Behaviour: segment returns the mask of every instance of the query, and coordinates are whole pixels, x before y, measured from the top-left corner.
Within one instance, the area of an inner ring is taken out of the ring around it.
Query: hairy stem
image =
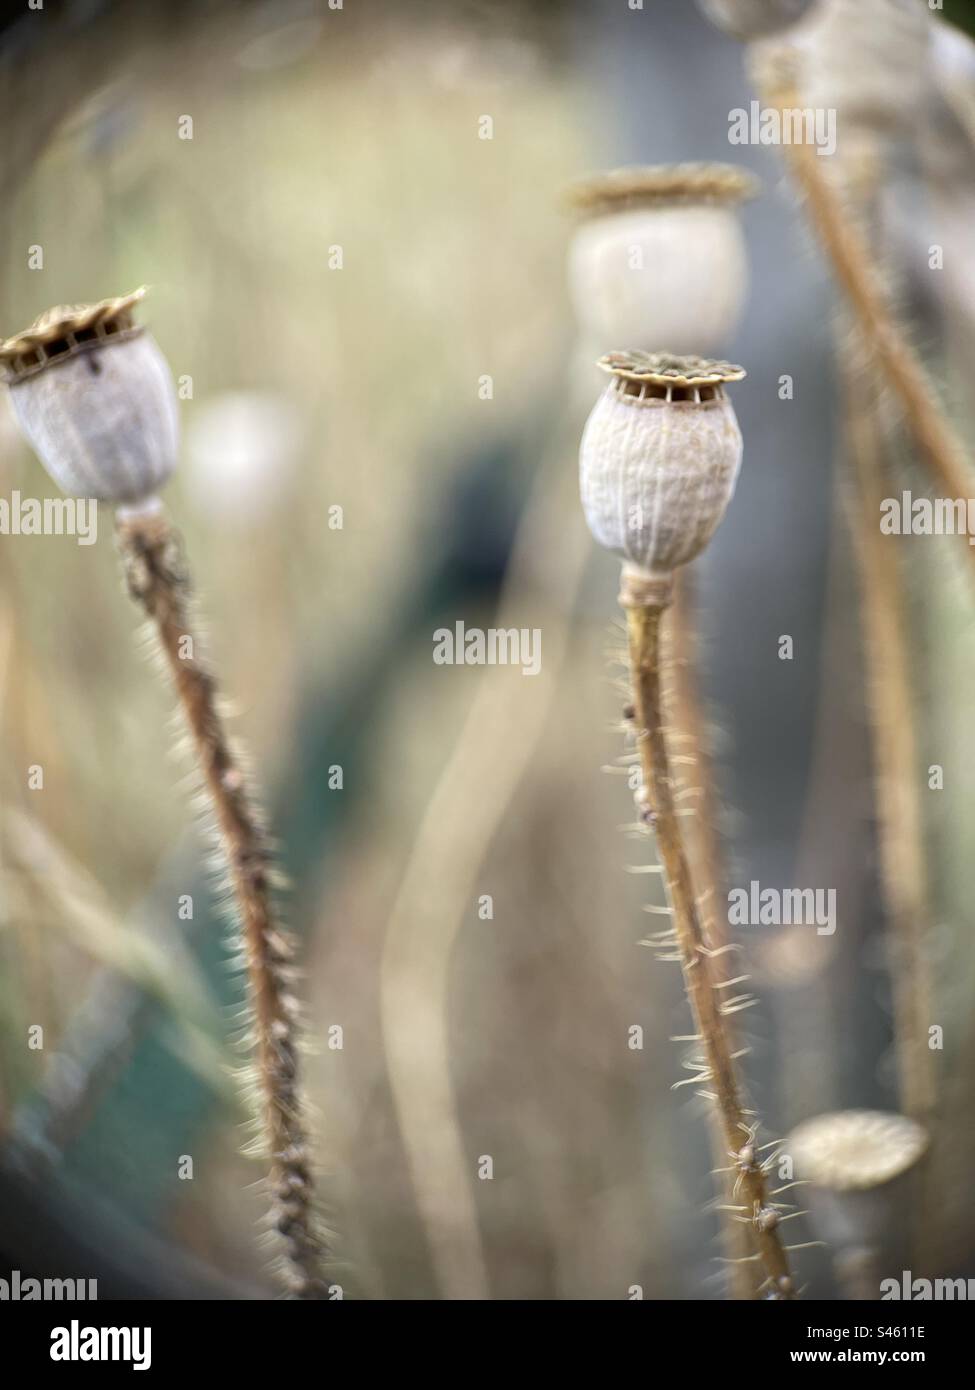
[[[687,567],[679,572],[671,621],[671,658],[674,686],[673,721],[680,733],[682,752],[692,760],[693,772],[690,778],[677,777],[680,790],[697,792],[696,816],[690,819],[691,831],[687,838],[694,869],[698,903],[706,902],[704,929],[710,948],[720,951],[730,943],[727,915],[718,910],[726,890],[726,871],[717,825],[717,796],[705,729],[705,720],[695,678],[696,633],[695,628],[696,596],[693,568]],[[729,1265],[729,1282],[733,1297],[742,1301],[756,1298],[759,1279],[751,1259],[755,1249],[750,1227],[725,1212],[722,1224],[722,1239]],[[725,1150],[722,1126],[715,1111],[709,1113],[715,1169],[725,1167]],[[733,1205],[734,1173],[720,1173],[725,1204]],[[720,982],[728,978],[727,952],[714,957]],[[737,1032],[728,1021],[728,1032],[733,1042]]]
[[[275,916],[272,900],[273,858],[243,771],[231,748],[219,709],[214,677],[200,658],[188,614],[189,584],[177,536],[163,510],[142,512],[119,519],[117,534],[128,593],[149,615],[174,684],[216,819],[234,893],[247,969],[257,1078],[269,1152],[269,1181],[274,1222],[284,1244],[283,1273],[289,1292],[300,1298],[320,1298],[327,1291],[321,1272],[322,1247],[315,1229],[312,1188],[298,1079],[298,1003],[287,987],[293,946]]]
[[[949,498],[971,497],[974,477],[965,445],[947,418],[924,365],[908,341],[890,305],[865,238],[846,213],[842,201],[824,173],[821,161],[814,146],[800,142],[784,147],[806,198],[811,221],[858,323],[863,347],[873,356],[899,401],[907,424],[934,483]],[[781,110],[800,106],[799,96],[793,84],[771,84],[765,98]],[[965,542],[965,554],[975,564],[975,549]]]
[[[742,1101],[726,1016],[723,1012],[715,954],[706,941],[674,800],[674,784],[665,737],[660,674],[661,625],[666,602],[634,603],[632,593],[620,596],[626,611],[637,742],[649,805],[645,815],[654,832],[672,909],[686,992],[696,1025],[707,1070],[703,1078],[715,1098],[725,1146],[734,1167],[735,1188],[751,1222],[760,1260],[774,1296],[791,1299],[793,1288],[787,1256],[778,1235],[776,1209],[769,1204],[764,1173],[756,1147],[757,1123]]]

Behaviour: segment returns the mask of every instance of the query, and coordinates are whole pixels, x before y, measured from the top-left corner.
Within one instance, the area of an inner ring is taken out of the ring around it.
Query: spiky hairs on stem
[[[646,594],[635,590],[625,577],[620,601],[626,613],[635,723],[644,784],[648,798],[645,820],[654,833],[673,915],[676,940],[681,959],[684,983],[703,1053],[701,1079],[709,1086],[720,1120],[734,1176],[734,1189],[742,1194],[772,1298],[789,1300],[795,1294],[787,1256],[777,1230],[781,1216],[768,1191],[763,1167],[755,1143],[757,1124],[742,1099],[714,955],[706,941],[674,800],[674,781],[665,737],[661,685],[661,626],[668,599],[646,601]]]
[[[289,988],[292,942],[277,920],[272,900],[273,859],[261,821],[238,759],[233,754],[218,707],[215,678],[199,657],[193,634],[188,612],[190,586],[177,535],[162,508],[118,518],[117,536],[128,592],[149,616],[178,696],[212,806],[236,904],[241,951],[246,964],[256,1080],[268,1153],[273,1222],[283,1242],[282,1274],[289,1294],[302,1299],[323,1298],[327,1288],[322,1272],[323,1244],[317,1230],[298,1072],[299,1028],[298,1005]]]
[[[888,299],[872,249],[846,211],[841,198],[825,174],[814,146],[798,142],[783,147],[804,198],[808,218],[857,323],[859,345],[867,362],[892,389],[908,429],[935,488],[949,498],[971,497],[975,475],[966,445],[949,418],[921,358],[913,348]],[[774,56],[755,74],[763,100],[781,112],[799,108],[801,95],[795,83],[794,59],[787,50]],[[970,563],[975,563],[975,550],[966,544],[965,552]]]
[[[696,814],[688,819],[688,846],[695,873],[696,900],[703,910],[705,935],[713,951],[718,982],[722,987],[742,981],[740,975],[732,981],[727,963],[733,956],[727,915],[717,909],[727,886],[727,875],[717,827],[717,790],[708,752],[704,717],[695,676],[697,644],[694,619],[696,608],[695,574],[691,566],[679,571],[671,613],[669,665],[673,687],[672,721],[682,746],[678,755],[671,761],[676,765],[675,801],[697,792]],[[729,1284],[733,1298],[749,1300],[757,1296],[760,1279],[750,1258],[756,1249],[749,1225],[733,1219],[735,1175],[726,1169],[724,1134],[720,1119],[712,1107],[709,1116],[716,1175],[724,1197],[722,1226],[722,1238],[729,1270]],[[738,1048],[741,1034],[728,1018],[729,1040]],[[693,775],[682,778],[680,768],[692,765]],[[666,681],[662,695],[667,703]]]
[[[638,797],[642,824],[655,833],[662,872],[674,925],[664,936],[676,949],[703,1056],[686,1063],[711,1089],[703,1093],[715,1103],[723,1144],[733,1164],[732,1207],[750,1227],[757,1249],[745,1261],[760,1260],[771,1298],[788,1300],[795,1293],[787,1259],[777,1233],[782,1205],[769,1200],[764,1175],[770,1160],[757,1159],[757,1121],[742,1100],[728,1018],[745,1003],[720,994],[731,983],[714,961],[729,947],[715,949],[708,940],[680,827],[676,790],[664,730],[661,642],[662,618],[673,597],[675,571],[701,553],[721,521],[731,497],[742,458],[742,436],[724,384],[742,380],[745,370],[728,362],[626,350],[605,355],[598,364],[614,378],[590,414],[580,446],[581,493],[586,520],[597,541],[624,557],[620,602],[626,612],[633,720],[643,781]],[[733,1207],[739,1193],[743,1193],[748,1205]]]

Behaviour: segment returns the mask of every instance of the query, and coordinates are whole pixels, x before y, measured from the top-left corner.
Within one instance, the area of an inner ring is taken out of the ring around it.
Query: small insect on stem
[[[772,1207],[764,1207],[755,1209],[754,1222],[759,1231],[770,1231],[778,1227],[781,1221],[781,1214]]]

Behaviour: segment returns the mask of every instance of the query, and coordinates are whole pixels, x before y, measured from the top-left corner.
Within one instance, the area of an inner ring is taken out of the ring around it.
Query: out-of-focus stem
[[[581,527],[561,537],[558,549],[550,543],[560,512],[551,499],[561,485],[562,450],[544,464],[518,533],[496,621],[501,628],[515,623],[513,609],[527,585],[537,584],[544,592],[545,659],[532,682],[481,681],[455,745],[427,805],[391,914],[382,964],[382,1021],[390,1080],[406,1154],[441,1294],[454,1299],[488,1298],[488,1278],[473,1193],[473,1176],[464,1148],[451,1077],[448,1038],[448,982],[453,950],[481,863],[546,723],[568,646],[568,611],[589,553],[589,540]]]
[[[289,1291],[299,1298],[321,1298],[327,1292],[321,1269],[322,1248],[315,1227],[313,1195],[298,1079],[298,1006],[286,983],[292,953],[291,942],[278,921],[271,901],[273,860],[246,778],[231,748],[219,710],[215,679],[201,659],[188,612],[189,580],[181,558],[178,538],[163,510],[137,512],[119,520],[117,535],[128,590],[153,623],[161,651],[170,672],[214,811],[234,893],[247,968],[256,1069],[268,1145],[274,1223],[284,1242],[284,1275]]]
[[[721,949],[729,945],[728,915],[721,907],[726,902],[727,874],[717,824],[717,794],[709,753],[704,719],[695,674],[697,668],[696,613],[696,573],[690,566],[678,571],[670,628],[674,697],[669,716],[680,733],[684,757],[691,759],[692,775],[678,779],[683,791],[693,789],[697,792],[696,815],[689,820],[688,840],[699,904],[706,903],[703,925],[710,949],[721,953],[713,956],[717,980],[725,980],[728,969],[721,964],[729,958]],[[759,1277],[750,1257],[756,1252],[749,1225],[723,1216],[721,1231],[729,1269],[730,1285],[735,1298],[747,1301],[758,1296]],[[722,1128],[718,1115],[709,1111],[715,1174],[723,1179],[725,1206],[733,1205],[734,1174],[719,1172],[728,1166]],[[727,1027],[732,1038],[736,1032],[729,1018]]]
[[[971,497],[975,479],[966,447],[948,420],[923,363],[912,348],[889,303],[867,241],[847,215],[840,197],[829,181],[815,146],[800,141],[783,146],[806,198],[810,219],[857,321],[863,346],[874,358],[884,377],[897,396],[909,429],[937,488],[950,498]],[[781,110],[802,107],[798,92],[792,83],[769,83],[764,95],[767,102]],[[962,533],[968,562],[975,564],[975,549],[967,544],[967,537]]]
[[[928,1045],[931,1005],[930,973],[923,943],[929,912],[922,821],[917,784],[919,765],[905,597],[892,541],[880,533],[881,502],[890,490],[885,486],[876,417],[876,398],[868,376],[848,377],[846,415],[856,502],[850,517],[861,587],[861,609],[876,786],[881,884],[892,942],[891,966],[901,1110],[924,1125],[929,1121],[935,1100],[934,1055]]]

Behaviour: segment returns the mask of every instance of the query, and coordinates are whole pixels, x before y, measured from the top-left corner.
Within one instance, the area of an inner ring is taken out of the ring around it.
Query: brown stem
[[[117,532],[124,573],[130,595],[149,615],[174,683],[216,817],[236,901],[247,968],[257,1073],[268,1142],[273,1217],[284,1244],[284,1275],[289,1291],[298,1298],[321,1298],[327,1290],[321,1273],[322,1246],[315,1230],[312,1189],[298,1080],[298,1003],[287,987],[293,945],[276,918],[271,899],[272,856],[244,774],[231,748],[218,707],[215,678],[201,660],[188,615],[189,579],[182,560],[178,537],[163,510],[120,517]]]
[[[757,1124],[743,1105],[725,1015],[722,1011],[714,955],[705,938],[673,797],[673,781],[665,738],[660,677],[661,626],[666,600],[634,604],[632,592],[620,595],[627,615],[631,676],[638,746],[649,805],[646,817],[653,829],[668,889],[686,990],[707,1065],[706,1081],[715,1098],[726,1148],[735,1170],[735,1184],[752,1223],[760,1259],[774,1297],[793,1298],[793,1287],[787,1256],[778,1235],[776,1209],[769,1205],[765,1177],[756,1147]]]
[[[784,146],[805,195],[811,220],[858,322],[864,348],[873,354],[899,400],[909,429],[936,486],[952,499],[972,496],[973,474],[965,445],[946,417],[924,365],[910,345],[891,308],[866,240],[846,214],[841,200],[823,172],[822,161],[813,145],[800,142]],[[769,89],[767,100],[781,110],[801,107],[796,87],[786,84]],[[975,550],[962,532],[967,557],[975,564]]]
[[[707,935],[710,944],[717,948],[729,945],[730,937],[727,915],[717,910],[726,884],[727,874],[718,826],[718,800],[706,729],[706,720],[695,676],[698,646],[695,629],[696,611],[696,573],[690,565],[677,575],[670,625],[675,692],[674,721],[684,737],[688,753],[694,760],[693,784],[699,791],[698,814],[693,818],[692,847],[694,862],[699,866],[696,875],[702,886],[699,896],[708,891]]]
[[[693,862],[698,902],[708,901],[703,927],[710,948],[722,953],[714,957],[718,983],[728,978],[728,953],[721,950],[731,942],[727,916],[718,909],[726,889],[727,877],[717,824],[717,797],[705,728],[705,720],[695,678],[696,633],[695,628],[696,592],[694,570],[688,566],[679,572],[671,618],[671,663],[674,684],[673,721],[680,732],[682,751],[693,760],[693,778],[678,778],[682,790],[695,790],[699,798],[687,840]],[[730,1285],[734,1297],[741,1300],[755,1299],[760,1281],[752,1261],[755,1246],[750,1225],[732,1219],[732,1213],[723,1211],[722,1240],[729,1261]],[[716,1170],[726,1166],[723,1130],[715,1110],[709,1114],[713,1156]],[[725,1204],[733,1205],[734,1173],[719,1173]],[[727,1030],[733,1043],[738,1032],[728,1019]]]

